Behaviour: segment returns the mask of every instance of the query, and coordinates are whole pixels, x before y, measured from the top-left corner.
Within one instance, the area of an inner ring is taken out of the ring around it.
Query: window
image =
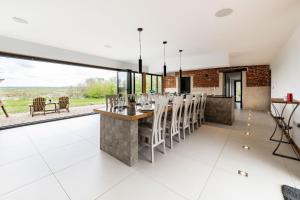
[[[17,125],[19,122],[26,123],[42,120],[42,116],[37,113],[33,118],[29,114],[29,105],[33,105],[33,98],[42,97],[45,99],[41,101],[46,102],[46,106],[43,110],[47,110],[47,119],[59,118],[69,116],[89,113],[101,105],[105,104],[105,99],[106,95],[113,95],[119,93],[126,94],[130,92],[138,94],[142,93],[143,86],[142,75],[136,72],[129,72],[120,69],[116,70],[90,67],[85,65],[75,64],[57,61],[50,61],[46,59],[28,58],[19,58],[0,55],[0,99],[4,104],[5,108],[10,116],[9,120],[5,118],[4,113],[0,111],[0,116],[1,126]],[[146,92],[149,93],[152,89],[155,93],[160,91],[161,77],[156,75],[146,74]],[[70,112],[56,112],[55,109],[59,102],[59,97],[69,96],[69,102]],[[131,79],[131,83],[127,81]]]
[[[151,83],[152,79],[151,81],[152,76],[147,74],[146,77],[146,93],[150,93],[152,89],[151,86],[153,85]]]
[[[161,76],[157,76],[157,85],[158,87],[157,86],[158,90],[157,92],[160,93],[162,93],[162,77]]]
[[[152,91],[155,93],[157,93],[157,76],[153,75],[152,76]]]
[[[150,91],[154,92],[155,93],[161,93],[162,91],[162,77],[158,75],[154,75],[148,74],[146,76],[146,92],[149,93],[150,93]]]
[[[8,121],[5,117],[0,109],[0,120],[2,126],[13,125],[23,122],[29,122],[42,120],[42,115],[39,113],[32,117],[29,113],[29,105],[33,104],[33,99],[40,97],[45,98],[46,105],[44,110],[52,110],[46,113],[47,118],[58,118],[73,115],[89,113],[95,108],[101,104],[105,104],[105,96],[110,95],[117,94],[117,71],[111,70],[93,68],[82,66],[41,61],[7,57],[0,57],[0,79],[4,79],[0,84],[0,99],[4,104],[5,108],[10,116]],[[69,101],[70,113],[63,110],[59,113],[55,113],[55,104],[58,105],[60,96],[69,96]]]
[[[142,92],[142,74],[136,73],[134,73],[134,89],[135,89],[134,93],[137,94],[141,94]]]

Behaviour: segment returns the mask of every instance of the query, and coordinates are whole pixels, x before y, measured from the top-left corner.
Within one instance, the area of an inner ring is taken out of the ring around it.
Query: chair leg
[[[196,132],[195,131],[195,125],[196,124],[192,123],[192,133]]]
[[[174,148],[173,147],[173,137],[170,133],[170,149]]]
[[[189,125],[188,127],[189,131],[189,136],[191,133],[191,126]]]
[[[163,153],[166,154],[166,145],[164,141],[163,144]]]
[[[184,127],[182,128],[183,132],[182,130],[183,136],[183,140],[185,140],[185,128]]]
[[[155,162],[154,161],[154,148],[155,147],[151,146],[151,163]]]

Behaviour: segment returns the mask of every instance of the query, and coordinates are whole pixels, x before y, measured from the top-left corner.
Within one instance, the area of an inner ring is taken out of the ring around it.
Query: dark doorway
[[[180,83],[180,87],[181,89],[180,93],[182,94],[186,94],[191,92],[191,81],[190,77],[182,77]]]
[[[242,94],[243,90],[241,89],[243,88],[242,83],[242,71],[237,71],[233,72],[225,72],[224,75],[224,95],[228,97],[234,96],[235,106],[237,108],[243,109],[243,101]]]

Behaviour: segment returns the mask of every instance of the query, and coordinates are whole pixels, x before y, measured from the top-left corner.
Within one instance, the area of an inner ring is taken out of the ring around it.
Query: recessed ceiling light
[[[24,19],[18,17],[14,17],[12,18],[15,22],[24,24],[28,24],[28,21]]]
[[[110,45],[104,45],[105,48],[112,48],[112,46]]]
[[[246,150],[250,150],[250,147],[246,145],[242,146],[242,148]]]
[[[244,135],[249,136],[250,134],[250,132],[248,131],[244,133],[246,134]]]
[[[248,123],[248,127],[252,124]]]
[[[229,8],[224,8],[226,9],[222,9],[216,12],[215,15],[217,17],[225,17],[230,15],[231,13],[232,15],[233,9]]]
[[[245,177],[248,177],[248,173],[241,170],[238,170],[238,174]]]

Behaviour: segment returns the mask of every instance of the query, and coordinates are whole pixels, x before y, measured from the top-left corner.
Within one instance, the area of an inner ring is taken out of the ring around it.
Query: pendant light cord
[[[140,53],[140,60],[141,58],[141,50],[142,52],[141,47],[141,31],[139,31],[139,39]]]
[[[164,46],[164,63],[166,66],[165,55],[165,43]]]
[[[180,50],[180,71],[181,69],[181,54],[182,52]]]

